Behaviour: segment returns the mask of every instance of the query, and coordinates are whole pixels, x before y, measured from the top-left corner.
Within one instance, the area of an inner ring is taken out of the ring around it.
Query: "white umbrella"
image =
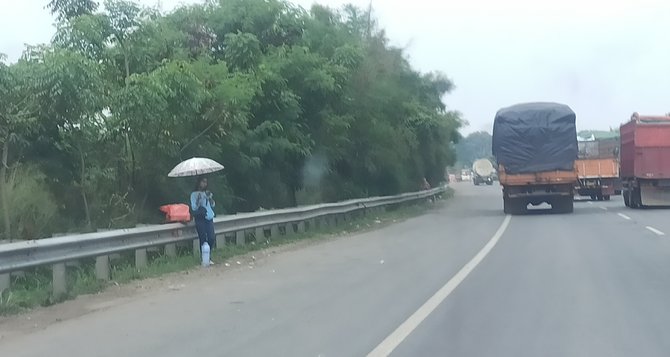
[[[168,177],[181,177],[196,176],[209,173],[215,172],[224,169],[224,166],[213,160],[205,158],[199,158],[195,157],[184,161],[174,167],[168,175]]]

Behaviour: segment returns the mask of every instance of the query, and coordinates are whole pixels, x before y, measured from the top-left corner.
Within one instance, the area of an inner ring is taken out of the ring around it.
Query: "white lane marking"
[[[661,236],[665,235],[665,233],[655,228],[650,226],[646,226],[645,228],[650,231],[660,236]]]
[[[609,209],[607,207],[601,206],[600,205],[600,209],[607,211]]]
[[[393,350],[417,328],[421,322],[433,312],[465,279],[488,254],[492,250],[506,230],[512,217],[508,214],[489,242],[440,289],[431,297],[415,312],[387,337],[372,351],[366,356],[370,357],[387,356],[391,354]]]
[[[624,219],[629,220],[630,220],[632,219],[628,216],[622,213],[618,213],[618,217],[619,216]]]

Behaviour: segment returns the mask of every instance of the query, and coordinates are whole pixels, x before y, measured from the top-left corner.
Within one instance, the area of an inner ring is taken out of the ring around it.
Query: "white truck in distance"
[[[495,169],[492,164],[488,159],[478,159],[473,163],[472,168],[473,175],[472,179],[474,185],[478,185],[484,183],[488,185],[493,185],[493,177],[495,173]]]

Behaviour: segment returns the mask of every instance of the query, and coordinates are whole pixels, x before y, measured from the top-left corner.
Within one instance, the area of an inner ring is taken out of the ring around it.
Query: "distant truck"
[[[472,180],[474,185],[485,184],[489,185],[493,185],[493,177],[495,173],[495,169],[492,164],[488,159],[478,159],[473,163],[472,168],[473,176]]]
[[[466,169],[463,169],[461,172],[461,180],[464,181],[469,181],[471,177],[470,171]]]
[[[618,160],[619,144],[618,138],[609,138],[605,139],[579,141],[578,144],[579,153],[576,162],[576,166],[578,174],[578,184],[576,187],[577,193],[581,196],[585,196],[589,197],[593,200],[610,200],[611,195],[620,194],[621,188],[621,181],[619,177],[619,164]]]
[[[633,113],[630,121],[620,126],[621,144],[620,154],[621,158],[620,176],[623,184],[623,197],[626,207],[637,208],[648,206],[670,206],[670,116],[641,116],[637,113]]]
[[[498,174],[500,183],[503,187],[503,196],[504,212],[508,214],[521,214],[526,212],[528,205],[550,204],[553,211],[560,213],[573,213],[574,188],[577,181],[577,174],[575,163],[578,153],[576,126],[576,115],[567,105],[556,103],[526,103],[500,109],[496,114],[494,122],[492,149],[498,165]]]

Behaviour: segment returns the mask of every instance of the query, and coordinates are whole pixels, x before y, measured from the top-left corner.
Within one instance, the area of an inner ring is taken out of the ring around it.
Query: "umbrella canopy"
[[[196,176],[209,173],[215,172],[224,169],[224,166],[213,160],[205,158],[199,158],[195,157],[184,161],[175,166],[168,175],[168,177],[181,177]]]

